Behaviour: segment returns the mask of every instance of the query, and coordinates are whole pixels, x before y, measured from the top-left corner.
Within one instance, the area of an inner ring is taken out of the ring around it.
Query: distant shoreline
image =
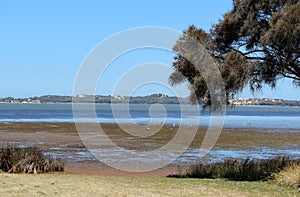
[[[78,105],[83,104],[81,105],[90,104],[128,104],[126,103],[81,103],[63,102],[57,102],[39,103],[20,103],[4,102],[0,102],[0,104],[22,104],[27,105],[25,104],[40,105],[46,104],[51,105],[56,105],[54,104],[64,105],[70,105],[74,104]],[[227,107],[234,107],[238,106],[245,107],[270,107],[274,106],[279,107],[300,107],[300,105],[277,105],[273,104],[267,105],[254,105],[246,104],[232,105],[228,104]],[[147,104],[152,105],[149,103],[128,103],[131,104],[135,104],[140,105]],[[173,103],[171,104],[165,103],[163,104],[172,105],[178,105],[180,104]],[[193,104],[186,103],[183,105],[191,105]],[[158,103],[153,103],[156,104],[160,104]]]
[[[74,104],[72,103],[81,104],[87,103],[112,104],[112,103],[119,104],[124,104],[128,103],[133,104],[190,104],[189,99],[180,97],[170,96],[163,94],[154,94],[146,96],[136,96],[132,97],[126,96],[106,96],[98,95],[94,96],[90,95],[79,95],[74,97],[70,96],[48,95],[41,96],[37,97],[19,98],[15,98],[11,97],[0,98],[0,103],[11,103],[24,104],[28,103],[33,104]],[[235,98],[233,99],[229,99],[229,105],[236,106],[300,106],[300,100],[286,100],[282,99],[260,98]]]

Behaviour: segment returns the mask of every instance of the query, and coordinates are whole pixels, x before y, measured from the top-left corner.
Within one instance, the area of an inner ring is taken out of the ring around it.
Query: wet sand
[[[139,173],[119,171],[95,159],[87,150],[81,140],[74,123],[20,122],[5,122],[0,124],[0,145],[4,146],[8,144],[21,147],[34,146],[38,147],[48,154],[52,154],[63,160],[66,165],[66,172],[70,173],[85,174],[94,174],[108,176],[137,176],[150,177],[165,176],[173,173],[177,173],[180,169],[184,169],[188,167],[189,163],[173,163],[155,171]],[[212,150],[243,150],[251,152],[256,147],[263,147],[271,149],[290,150],[288,149],[300,150],[300,130],[295,130],[243,128],[223,128],[220,137]],[[175,135],[179,126],[165,125],[159,131],[148,137],[134,137],[125,132],[116,124],[101,124],[104,132],[113,142],[126,149],[131,150],[154,150],[168,143]],[[207,128],[192,128],[187,126],[182,128],[184,132],[188,133],[192,130],[198,129],[196,135],[189,148],[196,149],[200,147],[207,130]],[[139,129],[143,132],[149,132],[154,131],[162,126],[157,125],[141,125]],[[137,127],[134,125],[125,125],[126,128],[134,130]],[[204,162],[210,158],[202,158]]]

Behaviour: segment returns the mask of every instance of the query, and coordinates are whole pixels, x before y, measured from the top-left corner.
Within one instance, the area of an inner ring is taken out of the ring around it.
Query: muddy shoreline
[[[81,140],[74,123],[36,122],[2,122],[0,125],[0,146],[5,146],[8,144],[21,147],[35,146],[40,148],[46,153],[62,159],[66,165],[66,172],[81,174],[95,174],[113,176],[111,175],[122,176],[165,176],[169,174],[176,173],[179,169],[183,169],[192,163],[194,157],[192,153],[200,147],[207,130],[207,128],[203,127],[197,128],[183,127],[183,132],[188,132],[197,129],[197,133],[186,154],[179,158],[177,162],[174,162],[160,169],[154,171],[142,173],[136,173],[126,172],[114,169],[102,162],[100,162],[89,153]],[[204,162],[208,162],[214,159],[229,157],[231,155],[237,158],[242,158],[247,156],[247,154],[259,155],[260,157],[276,155],[288,155],[300,157],[300,130],[295,130],[244,128],[223,128],[217,142],[209,155],[200,160]],[[101,124],[102,129],[110,139],[121,147],[129,150],[148,151],[154,150],[163,146],[173,138],[178,130],[178,126],[167,125],[163,126],[155,125],[151,126],[141,125],[139,129],[144,132],[155,130],[159,131],[148,137],[134,137],[122,130],[118,124]],[[134,129],[136,125],[125,125],[127,129]]]

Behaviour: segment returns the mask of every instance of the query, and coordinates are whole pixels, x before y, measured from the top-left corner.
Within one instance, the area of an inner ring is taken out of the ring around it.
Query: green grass
[[[223,179],[190,179],[154,178],[139,178],[117,177],[94,176],[82,175],[76,175],[63,173],[59,174],[14,174],[0,173],[0,192],[1,196],[300,196],[294,189],[278,185],[273,182],[247,182],[227,181]]]

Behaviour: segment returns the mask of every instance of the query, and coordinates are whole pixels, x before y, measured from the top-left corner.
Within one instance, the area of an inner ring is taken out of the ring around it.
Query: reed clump
[[[0,148],[0,170],[11,173],[34,173],[32,174],[51,172],[64,172],[64,162],[53,159],[49,154],[48,156],[44,155],[40,149],[33,147],[21,148],[8,145],[5,147]]]

